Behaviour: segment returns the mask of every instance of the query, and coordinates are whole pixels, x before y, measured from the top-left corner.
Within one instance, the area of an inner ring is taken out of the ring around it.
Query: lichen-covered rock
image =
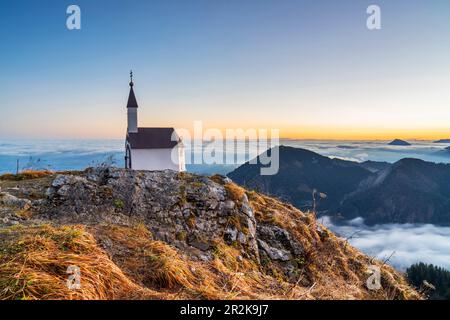
[[[169,170],[156,172],[135,171],[113,168],[87,169],[85,176],[58,175],[46,193],[48,197],[46,205],[41,206],[41,213],[51,219],[66,223],[89,223],[110,222],[128,224],[134,221],[144,222],[158,239],[178,246],[182,245],[180,238],[185,238],[186,244],[201,251],[212,250],[214,241],[218,239],[224,240],[231,245],[238,241],[243,250],[243,254],[258,260],[259,254],[256,239],[256,221],[247,198],[242,199],[239,204],[228,198],[224,186],[206,177],[174,172]]]
[[[287,251],[282,249],[278,249],[270,246],[265,242],[262,240],[258,239],[258,243],[259,245],[269,257],[269,258],[273,260],[288,261],[292,259],[292,258],[291,254]]]
[[[266,225],[258,225],[258,238],[262,239],[274,247],[284,251],[289,252],[294,256],[298,256],[304,254],[304,251],[300,243],[292,239],[292,238],[288,231],[279,227],[280,226],[264,224]]]
[[[287,231],[275,225],[258,225],[247,195],[243,194],[237,201],[228,196],[225,185],[230,182],[223,179],[217,182],[206,177],[166,170],[156,172],[136,171],[105,167],[87,169],[84,176],[59,175],[55,178],[47,192],[47,204],[40,206],[42,214],[53,220],[63,223],[94,223],[107,222],[129,224],[135,221],[143,222],[157,239],[181,248],[189,248],[190,252],[202,259],[213,256],[207,253],[213,251],[215,240],[222,240],[229,245],[241,247],[243,256],[251,258],[258,262],[262,253],[274,261],[287,262],[304,253],[300,244],[292,239]],[[286,264],[286,269],[291,266]]]
[[[8,206],[15,207],[19,209],[26,209],[30,207],[31,205],[31,201],[27,199],[22,199],[8,193],[0,193],[0,204],[3,205]]]

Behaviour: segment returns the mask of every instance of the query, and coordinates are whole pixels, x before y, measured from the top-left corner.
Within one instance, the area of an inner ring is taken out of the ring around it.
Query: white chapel
[[[148,170],[152,171],[169,169],[181,172],[185,170],[185,153],[184,146],[181,139],[177,134],[174,128],[148,127],[138,127],[138,119],[137,115],[138,107],[137,101],[134,92],[133,74],[131,71],[130,91],[127,106],[128,125],[127,130],[125,148],[125,167],[129,169],[138,170]]]

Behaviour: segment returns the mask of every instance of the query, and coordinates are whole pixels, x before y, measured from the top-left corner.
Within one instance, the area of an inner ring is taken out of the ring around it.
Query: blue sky
[[[172,126],[189,128],[194,120],[203,120],[206,127],[252,127],[279,128],[285,137],[318,138],[388,138],[400,135],[405,138],[440,137],[450,132],[450,41],[450,1],[400,0],[393,1],[271,0],[242,0],[86,1],[18,1],[0,2],[0,137],[73,138],[119,138],[123,136],[126,124],[125,104],[128,92],[128,70],[134,69],[141,126]],[[378,4],[382,11],[382,30],[370,32],[366,27],[366,9],[369,4]],[[79,4],[82,14],[82,30],[66,30],[66,8],[71,4]]]

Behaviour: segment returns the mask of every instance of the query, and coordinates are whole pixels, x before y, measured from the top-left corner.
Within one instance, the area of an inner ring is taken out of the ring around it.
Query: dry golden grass
[[[108,240],[115,244],[110,252],[112,260],[121,268],[128,277],[141,286],[165,294],[163,298],[192,299],[349,299],[385,299],[402,298],[403,291],[400,292],[397,284],[400,278],[389,282],[395,290],[388,297],[383,290],[379,295],[364,290],[365,272],[362,261],[358,264],[353,262],[366,257],[358,253],[361,257],[352,255],[357,253],[349,252],[351,260],[346,260],[342,251],[338,251],[337,257],[334,256],[336,249],[342,250],[339,240],[332,239],[331,246],[324,245],[317,254],[308,256],[309,267],[304,271],[313,275],[315,281],[314,285],[303,286],[299,281],[292,283],[287,280],[275,263],[270,263],[270,273],[253,260],[241,257],[241,251],[217,239],[214,243],[214,259],[210,261],[194,261],[166,243],[153,240],[147,231],[140,233],[127,227],[113,226],[104,226],[93,231],[98,239]],[[413,292],[405,283],[404,292]],[[394,270],[382,268],[390,274]],[[408,298],[420,298],[413,294]],[[300,273],[298,280],[306,275]],[[346,250],[355,250],[348,246]]]
[[[98,226],[94,228],[79,226],[54,227],[49,225],[35,227],[11,227],[0,231],[1,246],[0,265],[0,299],[175,299],[269,299],[302,298],[307,288],[295,287],[263,273],[255,262],[247,259],[240,258],[240,251],[220,241],[216,242],[213,259],[209,261],[194,261],[183,255],[176,249],[165,243],[153,240],[144,225],[137,225],[133,228],[110,225]],[[67,286],[67,268],[72,265],[81,268],[81,289],[70,290]],[[112,241],[112,247],[101,249],[101,243]]]
[[[36,227],[14,227],[1,230],[0,281],[0,299],[261,299],[310,299],[321,298],[325,299],[372,298],[419,298],[407,286],[403,279],[389,267],[383,267],[384,287],[388,287],[391,297],[361,295],[361,280],[355,275],[350,278],[342,276],[353,273],[348,261],[340,261],[327,272],[324,268],[325,261],[313,260],[311,269],[318,268],[314,287],[303,287],[298,283],[289,283],[276,273],[276,268],[270,273],[264,273],[256,262],[242,257],[240,251],[220,241],[215,242],[214,258],[210,261],[194,261],[166,243],[154,240],[143,224],[131,228],[119,226],[107,225],[87,229],[82,226],[53,227],[48,225]],[[66,286],[67,268],[73,264],[81,269],[81,290],[71,290]],[[111,243],[111,249],[104,245],[105,249],[100,249],[101,243]],[[404,283],[404,290],[397,284]],[[342,270],[341,276],[335,270]]]
[[[141,293],[150,297],[158,296],[148,290],[143,290],[127,278],[123,273],[96,244],[94,237],[81,226],[75,226],[55,228],[48,225],[24,228],[12,228],[1,230],[2,248],[0,259],[0,299],[94,299],[98,300],[107,299],[116,299]],[[70,290],[66,283],[68,278],[67,269],[70,265],[80,267],[81,275],[81,288],[77,290]]]
[[[391,267],[381,262],[364,255],[350,245],[345,240],[338,238],[331,232],[317,221],[314,213],[303,213],[289,204],[283,203],[273,198],[262,195],[255,192],[248,192],[249,201],[255,212],[255,216],[259,223],[273,223],[289,231],[294,238],[300,243],[305,250],[305,263],[304,267],[305,273],[315,284],[314,289],[310,292],[313,297],[319,299],[421,299],[420,295],[409,286],[403,276]],[[369,265],[375,265],[381,268],[383,282],[383,290],[373,291],[366,289],[367,269]]]
[[[16,174],[6,174],[0,175],[0,180],[7,181],[18,181],[36,179],[42,178],[50,175],[54,174],[54,172],[47,170],[26,170]]]
[[[210,175],[210,179],[216,183],[222,185],[224,184],[223,180],[223,176],[216,174],[211,176]]]
[[[119,265],[123,266],[128,275],[143,285],[147,285],[158,289],[163,288],[172,289],[179,286],[190,286],[194,281],[194,277],[188,265],[185,260],[181,258],[176,250],[165,243],[153,240],[145,225],[140,224],[136,227],[131,229],[127,227],[119,226],[103,226],[93,231],[99,239],[108,239],[114,241],[114,248],[109,248],[113,258]]]
[[[110,253],[113,259],[129,277],[142,286],[167,294],[169,298],[202,299],[222,299],[227,296],[227,280],[214,266],[214,262],[205,262],[193,261],[166,243],[153,240],[148,231],[141,233],[127,227],[117,226],[102,226],[94,231],[99,241],[111,241],[115,244]]]
[[[20,218],[25,219],[31,219],[33,217],[33,213],[31,209],[29,208],[23,208],[25,209],[21,209],[15,212],[15,215]]]
[[[229,198],[234,201],[238,203],[242,202],[242,198],[246,193],[245,189],[233,183],[228,183],[224,185],[224,186],[227,193],[228,197]]]
[[[245,189],[233,183],[228,183],[226,184],[225,185],[225,189],[227,192],[228,198],[235,201],[241,201],[241,200],[245,193]]]

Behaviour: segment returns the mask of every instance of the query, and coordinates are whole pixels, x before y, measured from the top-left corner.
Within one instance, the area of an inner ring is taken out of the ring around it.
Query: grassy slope
[[[214,248],[214,259],[210,261],[195,261],[168,244],[155,240],[143,224],[129,226],[107,225],[81,225],[59,226],[41,224],[32,226],[19,225],[0,229],[0,299],[226,299],[416,299],[421,297],[407,285],[402,275],[391,268],[361,253],[317,223],[313,215],[303,213],[291,206],[257,193],[247,191],[233,184],[225,186],[232,199],[240,199],[243,193],[247,193],[258,223],[269,223],[278,225],[289,231],[306,249],[306,260],[297,262],[299,272],[298,281],[288,283],[276,262],[264,261],[259,264],[253,260],[242,258],[238,249],[227,245],[217,238]],[[365,288],[366,270],[368,264],[376,264],[382,268],[382,290],[370,291]],[[69,290],[66,285],[67,267],[77,265],[81,271],[81,290]],[[44,175],[32,180],[25,180],[13,183],[48,183],[49,177]],[[17,180],[9,178],[5,182],[0,176],[0,187]],[[314,283],[304,284],[302,277],[306,274]],[[32,218],[32,214],[24,218]]]

